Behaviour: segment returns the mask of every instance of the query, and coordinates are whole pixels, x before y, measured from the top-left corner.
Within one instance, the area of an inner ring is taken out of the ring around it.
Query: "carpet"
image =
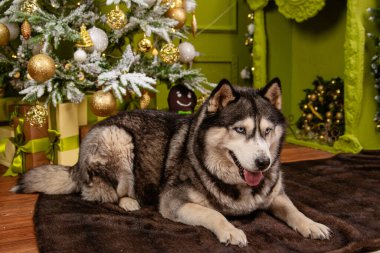
[[[34,220],[39,252],[173,252],[365,252],[380,250],[380,152],[364,152],[358,155],[338,155],[330,159],[288,163],[283,165],[286,191],[297,207],[309,217],[330,227],[334,233],[330,240],[317,240],[305,239],[277,219],[263,211],[257,211],[245,217],[229,217],[233,224],[245,232],[249,242],[248,247],[225,246],[219,243],[211,232],[201,227],[193,227],[170,221],[161,217],[154,207],[147,207],[132,213],[123,212],[118,206],[109,204],[101,205],[80,200],[79,195],[40,195],[36,205]]]

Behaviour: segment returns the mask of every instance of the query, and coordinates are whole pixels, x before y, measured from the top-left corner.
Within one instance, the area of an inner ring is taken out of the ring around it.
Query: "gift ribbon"
[[[52,161],[56,164],[58,164],[58,155],[57,157],[58,152],[62,152],[79,148],[79,135],[76,135],[62,138],[61,135],[60,131],[54,129],[57,129],[57,119],[56,108],[52,106],[50,109],[51,109],[50,120],[51,118],[51,125],[52,129],[48,129],[48,134],[50,142],[50,145],[48,149],[47,154],[48,159]]]
[[[188,115],[192,114],[192,111],[178,111],[177,113],[181,115]]]
[[[15,154],[10,166],[6,172],[5,172],[4,176],[16,176],[19,174],[25,173],[25,169],[24,156],[25,153],[35,153],[42,152],[48,149],[50,142],[48,138],[46,137],[43,138],[30,140],[26,143],[25,143],[23,131],[24,119],[19,117],[18,124],[15,130],[15,137],[10,137],[9,140],[14,144],[16,149]]]
[[[62,152],[78,148],[79,146],[79,140],[78,135],[76,135],[64,138],[60,138],[61,135],[59,131],[51,129],[48,129],[48,132],[50,144],[48,149],[46,153],[48,159],[52,161],[53,161],[56,165],[58,161],[56,155],[58,151]]]

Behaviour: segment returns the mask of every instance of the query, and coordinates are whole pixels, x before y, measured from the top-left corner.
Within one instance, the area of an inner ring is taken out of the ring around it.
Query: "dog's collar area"
[[[230,150],[229,151],[229,152],[235,164],[238,168],[239,169],[239,173],[243,180],[245,180],[244,173],[244,169],[234,153]]]

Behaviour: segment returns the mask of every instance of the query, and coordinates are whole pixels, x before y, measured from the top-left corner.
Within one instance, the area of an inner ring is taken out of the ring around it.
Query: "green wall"
[[[286,19],[283,15],[278,12],[277,7],[273,4],[268,5],[265,9],[266,19],[266,25],[268,44],[268,77],[278,76],[282,80],[284,97],[284,112],[286,116],[293,116],[295,121],[301,114],[298,104],[305,96],[304,89],[312,87],[313,80],[319,75],[328,80],[338,76],[344,79],[345,60],[344,57],[344,47],[346,23],[346,1],[327,0],[324,9],[316,16],[302,23],[298,23],[294,21]],[[357,109],[361,111],[360,123],[355,132],[360,142],[364,149],[380,149],[380,133],[375,131],[375,125],[373,121],[374,114],[376,110],[376,105],[374,101],[375,91],[374,86],[374,80],[369,70],[370,58],[374,49],[367,45],[365,64],[365,69],[362,107]],[[364,9],[374,5],[374,1],[360,1],[361,8],[357,9],[363,14],[363,19],[367,19]],[[367,44],[373,43],[368,41]]]

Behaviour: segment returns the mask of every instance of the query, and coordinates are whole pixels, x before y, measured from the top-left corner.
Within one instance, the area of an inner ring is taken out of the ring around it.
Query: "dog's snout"
[[[260,157],[255,160],[256,167],[260,170],[264,170],[268,167],[270,163],[270,159],[267,157]]]

